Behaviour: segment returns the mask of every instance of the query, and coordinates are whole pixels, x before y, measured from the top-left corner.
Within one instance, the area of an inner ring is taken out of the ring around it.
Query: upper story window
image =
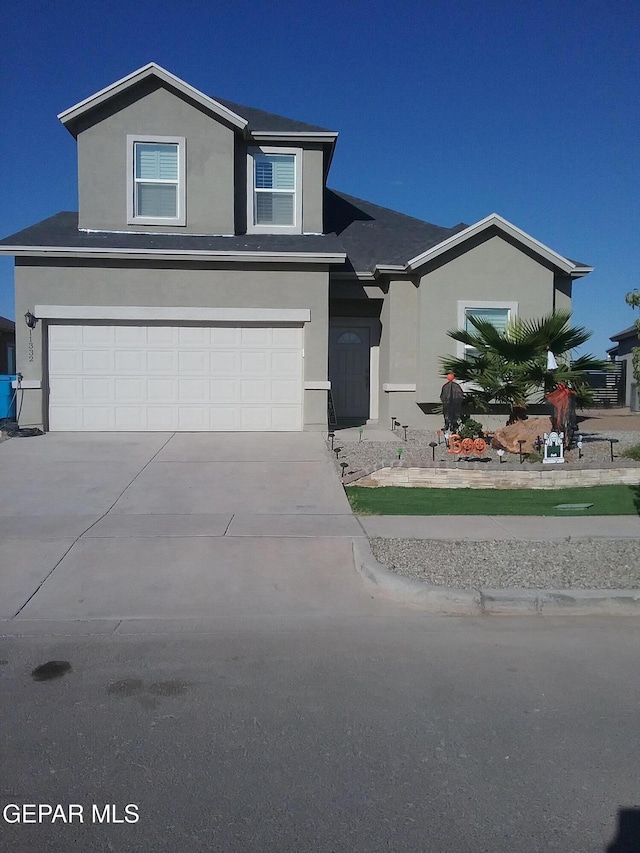
[[[302,153],[300,149],[262,147],[249,150],[248,163],[248,231],[268,233],[301,233],[301,163]]]
[[[155,137],[130,135],[127,139],[128,182],[128,224],[184,225],[186,221],[185,210],[185,139],[181,137]]]

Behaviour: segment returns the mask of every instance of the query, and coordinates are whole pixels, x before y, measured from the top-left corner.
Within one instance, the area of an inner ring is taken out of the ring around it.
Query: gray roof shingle
[[[325,194],[325,230],[336,232],[354,269],[358,271],[372,271],[376,264],[401,265],[468,226],[461,223],[451,228],[445,228],[333,190],[327,190]]]
[[[0,316],[0,332],[15,332],[15,322],[7,318]]]
[[[156,249],[183,251],[280,252],[343,252],[342,247],[335,235],[261,235],[215,236],[178,234],[95,231],[78,231],[78,214],[74,212],[61,212],[0,241],[0,246],[44,246],[86,249],[98,248],[151,250]]]
[[[280,132],[334,132],[326,128],[310,124],[255,108],[240,104],[215,96],[210,97],[248,121],[248,131],[253,132],[265,131]]]

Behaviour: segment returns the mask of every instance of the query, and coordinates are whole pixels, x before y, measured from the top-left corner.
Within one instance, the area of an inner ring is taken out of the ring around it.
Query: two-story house
[[[570,306],[572,281],[592,269],[558,254],[494,213],[471,226],[440,227],[326,188],[338,133],[209,96],[152,63],[62,112],[58,117],[78,143],[79,211],[61,213],[0,241],[0,253],[16,256],[17,369],[21,374],[21,423],[53,430],[321,430],[327,427],[327,391],[331,389],[337,417],[353,422],[398,420],[418,427],[440,424],[432,412],[442,385],[439,358],[456,347],[446,333],[479,313],[501,326],[517,314],[530,317]]]

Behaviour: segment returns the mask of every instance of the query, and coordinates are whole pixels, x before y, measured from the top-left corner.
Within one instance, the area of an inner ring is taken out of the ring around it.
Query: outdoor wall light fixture
[[[35,329],[38,320],[32,312],[28,311],[24,314],[25,323],[29,329]]]

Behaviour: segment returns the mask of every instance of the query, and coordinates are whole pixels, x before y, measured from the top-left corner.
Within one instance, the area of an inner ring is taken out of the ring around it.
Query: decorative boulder
[[[535,443],[538,436],[543,439],[544,433],[550,433],[552,429],[551,420],[547,417],[538,417],[516,422],[510,425],[495,430],[491,445],[495,449],[502,449],[511,453],[520,453],[519,440],[524,440],[522,447],[522,453],[529,454],[536,450]]]

